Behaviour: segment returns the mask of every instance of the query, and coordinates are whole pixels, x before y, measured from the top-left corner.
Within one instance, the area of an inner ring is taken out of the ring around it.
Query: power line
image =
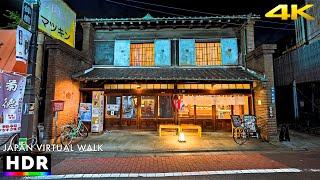
[[[184,15],[172,13],[170,13],[158,10],[151,9],[137,6],[127,4],[123,3],[110,0],[106,0],[104,1],[110,2],[115,4],[119,4],[124,6],[131,7],[144,10],[157,12],[160,13],[172,15],[177,16],[184,16]],[[284,30],[288,31],[295,30],[295,29],[282,28],[278,27],[262,26],[256,25],[253,27],[262,28],[269,29],[280,30]],[[214,21],[222,24],[239,25],[243,25],[242,23],[238,23],[224,22]]]
[[[137,6],[127,4],[123,3],[110,0],[106,0],[104,1],[110,2],[115,4],[119,4],[124,6],[131,7],[139,9],[151,11],[165,14],[177,16],[183,16],[178,14],[172,13],[170,13],[158,10],[150,9]]]
[[[125,1],[138,3],[143,4],[154,6],[168,8],[178,10],[190,12],[204,14],[218,16],[222,16],[222,14],[217,14],[208,12],[193,10],[189,9],[181,8],[170,6],[163,5],[150,3],[140,1],[132,0],[125,0]],[[265,20],[261,20],[257,19],[258,20],[254,20],[257,21],[266,22],[274,24],[289,25],[293,25],[295,24],[289,23],[285,23],[270,21]]]

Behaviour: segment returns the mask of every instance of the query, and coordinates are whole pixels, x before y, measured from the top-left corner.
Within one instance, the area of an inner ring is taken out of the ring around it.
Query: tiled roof
[[[187,81],[226,81],[243,82],[259,80],[265,80],[264,76],[239,66],[234,66],[230,67],[226,66],[218,66],[216,67],[161,67],[120,67],[94,67],[89,69],[84,72],[73,76],[75,79],[82,80],[120,80],[141,81],[145,80],[154,81],[180,81],[178,80]]]
[[[149,14],[144,17],[140,18],[88,18],[84,17],[83,19],[77,19],[78,22],[83,22],[90,23],[97,29],[127,29],[125,30],[138,28],[143,29],[149,29],[172,26],[176,28],[192,27],[190,25],[194,28],[199,27],[201,28],[218,27],[222,26],[227,27],[237,27],[241,26],[248,21],[260,19],[260,16],[251,14],[245,15],[226,15],[191,17],[186,16],[170,17],[153,17]]]

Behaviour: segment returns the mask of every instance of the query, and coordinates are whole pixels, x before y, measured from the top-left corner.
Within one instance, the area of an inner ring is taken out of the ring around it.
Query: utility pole
[[[38,0],[36,0],[32,5],[31,28],[32,38],[31,36],[31,41],[29,49],[29,53],[28,64],[27,73],[30,75],[27,77],[26,84],[24,98],[24,103],[23,114],[21,122],[21,134],[20,136],[25,138],[29,138],[32,136],[33,128],[34,111],[29,113],[29,109],[30,105],[34,106],[35,102],[35,70],[36,66],[37,46],[38,25],[39,11],[39,5],[40,7]]]

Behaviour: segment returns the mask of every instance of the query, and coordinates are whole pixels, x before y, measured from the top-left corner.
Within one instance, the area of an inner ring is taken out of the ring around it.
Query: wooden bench
[[[175,129],[179,131],[177,132],[180,132],[180,128],[179,125],[169,124],[165,124],[167,125],[159,125],[159,136],[161,136],[162,129]]]
[[[192,124],[181,124],[180,129],[180,131],[183,131],[183,129],[193,130],[197,130],[197,132],[199,136],[200,137],[201,137],[202,131],[202,130],[201,126]]]

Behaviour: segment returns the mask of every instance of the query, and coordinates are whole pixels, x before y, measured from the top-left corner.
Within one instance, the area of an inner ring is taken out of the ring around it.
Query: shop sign
[[[0,135],[3,134],[16,132],[20,132],[22,113],[23,100],[25,89],[26,81],[26,77],[21,75],[2,72],[0,72]]]
[[[103,130],[103,119],[104,101],[104,91],[93,91],[92,94],[92,109],[93,115],[92,113],[91,130],[93,132],[102,132]]]
[[[32,33],[20,26],[18,26],[16,32],[16,60],[19,61],[26,63],[27,63],[29,54],[29,47],[31,39]]]
[[[271,101],[273,105],[275,102],[275,91],[274,87],[271,87]]]
[[[79,108],[79,117],[81,121],[90,122],[92,118],[92,104],[90,103],[80,103]]]
[[[52,37],[56,39],[60,40],[64,42],[72,47],[75,47],[75,37],[76,17],[76,13],[70,8],[69,8],[67,4],[61,0],[41,0],[40,7],[38,27],[39,29],[47,34]]]
[[[251,115],[244,115],[243,118],[245,124],[245,128],[246,127],[248,128],[250,132],[255,132],[257,131],[256,126],[256,117]]]

